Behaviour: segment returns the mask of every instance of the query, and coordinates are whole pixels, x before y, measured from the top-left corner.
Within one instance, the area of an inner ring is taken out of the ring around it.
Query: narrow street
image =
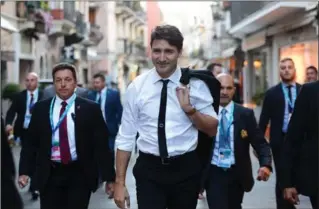
[[[263,182],[256,182],[253,190],[245,195],[243,207],[245,209],[275,209],[275,193],[274,195],[275,176],[273,173],[272,175],[267,183]],[[106,196],[102,188],[92,195],[89,209],[117,209],[116,205],[114,204],[113,200],[109,200]],[[132,168],[137,156],[133,155],[130,163],[128,171],[127,184],[131,198],[131,209],[137,209],[136,199],[135,192],[135,182],[134,178],[132,174]],[[39,209],[39,201],[33,203],[30,199],[30,196],[27,192],[29,188],[26,188],[20,191],[25,204],[25,209]],[[301,204],[296,208],[301,209],[310,209],[311,207],[309,199],[305,197],[300,197]],[[252,159],[254,176],[256,176],[258,167],[258,162],[256,158],[252,155]],[[208,208],[207,205],[206,200],[199,200],[197,209],[204,209]],[[20,148],[15,147],[13,149],[16,162],[18,161],[18,157],[20,152]]]

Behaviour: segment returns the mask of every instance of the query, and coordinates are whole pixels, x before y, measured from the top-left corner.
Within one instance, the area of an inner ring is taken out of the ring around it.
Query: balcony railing
[[[118,39],[117,42],[117,53],[122,54],[128,54],[130,50],[130,47],[127,39]]]

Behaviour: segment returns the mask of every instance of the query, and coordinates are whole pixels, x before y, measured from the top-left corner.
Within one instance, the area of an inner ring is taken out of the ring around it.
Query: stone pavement
[[[256,182],[254,188],[250,193],[246,193],[243,204],[243,209],[275,209],[275,197],[274,193],[275,177],[274,173],[270,178],[268,182]],[[106,195],[102,189],[100,189],[92,195],[89,208],[92,209],[116,209],[116,206],[112,200],[107,199]],[[131,198],[131,209],[137,209],[136,201],[135,182],[134,178],[132,174],[132,168],[137,156],[133,155],[129,166],[127,180],[127,184]],[[30,199],[30,196],[27,192],[29,188],[25,188],[20,191],[25,204],[25,209],[39,209],[39,201],[33,203]],[[310,209],[311,207],[309,199],[305,197],[300,197],[301,205],[296,208],[301,209]],[[252,160],[254,176],[256,177],[258,166],[258,162],[256,158],[252,155]],[[197,209],[204,209],[208,208],[205,198],[204,200],[199,200]],[[13,150],[16,162],[17,164],[20,151],[20,148],[14,146]]]

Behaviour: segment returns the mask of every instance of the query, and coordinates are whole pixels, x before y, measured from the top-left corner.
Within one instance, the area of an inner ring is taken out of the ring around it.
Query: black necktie
[[[162,91],[161,92],[161,96],[160,107],[158,123],[158,136],[159,150],[160,156],[161,158],[165,158],[168,157],[167,145],[166,142],[165,123],[166,112],[167,98],[167,85],[169,81],[170,80],[161,80],[163,83]]]
[[[292,113],[293,110],[290,104],[292,104],[293,100],[292,102],[292,95],[291,90],[292,86],[290,84],[288,87],[287,85],[288,93],[289,100],[288,105],[288,109],[289,113]]]

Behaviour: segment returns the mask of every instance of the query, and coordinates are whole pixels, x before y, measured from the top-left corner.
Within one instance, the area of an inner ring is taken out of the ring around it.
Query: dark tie
[[[167,85],[169,81],[170,80],[161,80],[163,83],[163,85],[161,93],[160,108],[159,112],[158,127],[158,136],[159,150],[160,156],[161,158],[165,158],[168,157],[168,153],[166,141],[165,124],[166,111],[167,99]]]
[[[71,159],[70,149],[68,140],[67,125],[67,116],[66,116],[61,123],[60,127],[59,128],[60,150],[60,154],[62,163],[65,164],[69,163]],[[60,112],[60,117],[61,117],[66,108],[67,104],[64,100],[61,104],[62,106]]]
[[[32,110],[33,106],[34,96],[32,92],[30,95],[29,111],[29,113],[32,114]]]
[[[228,129],[227,125],[228,127],[228,120],[226,116],[227,111],[226,109],[222,109],[221,113],[222,113],[221,121],[220,121],[222,125],[221,133],[219,135],[219,148],[230,148],[229,145],[227,137],[230,137],[228,136],[227,135]]]
[[[288,104],[288,109],[289,113],[292,113],[293,109],[290,104],[292,104],[293,100],[292,102],[292,95],[291,90],[292,86],[290,85],[288,86],[287,87],[288,91],[288,95],[290,103],[289,101]]]

